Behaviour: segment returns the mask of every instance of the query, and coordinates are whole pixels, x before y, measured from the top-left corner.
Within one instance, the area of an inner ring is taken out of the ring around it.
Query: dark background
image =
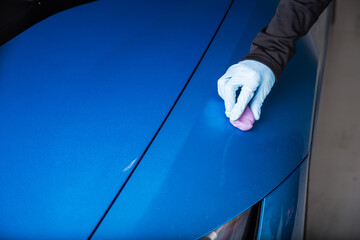
[[[69,8],[92,1],[93,0],[0,0],[0,46],[12,38],[36,23],[51,15]]]

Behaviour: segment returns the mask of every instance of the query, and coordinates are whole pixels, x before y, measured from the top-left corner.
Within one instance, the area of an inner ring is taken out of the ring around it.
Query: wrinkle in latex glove
[[[245,60],[231,66],[223,76],[218,81],[218,93],[225,103],[225,115],[230,118],[230,121],[237,121],[244,111],[248,104],[254,116],[255,120],[259,120],[261,112],[261,108],[264,101],[275,82],[275,76],[269,67],[257,61],[251,60]],[[241,88],[239,96],[236,99],[236,91]]]

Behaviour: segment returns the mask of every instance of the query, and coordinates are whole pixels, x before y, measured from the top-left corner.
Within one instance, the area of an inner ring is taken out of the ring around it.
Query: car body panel
[[[267,196],[264,199],[262,203],[262,211],[260,219],[260,224],[258,234],[258,239],[303,239],[305,216],[306,190],[309,165],[309,161],[307,157],[301,164],[291,175],[272,192]]]
[[[223,102],[216,92],[216,81],[230,65],[237,62],[247,53],[250,43],[260,29],[269,22],[276,9],[276,1],[259,0],[261,1],[235,1],[207,52],[179,100],[153,142],[107,215],[95,233],[94,239],[112,238],[125,239],[150,238],[193,239],[201,236],[222,225],[259,201],[276,188],[308,155],[309,139],[317,62],[304,40],[299,41],[297,54],[274,87],[264,104],[261,118],[250,132],[242,132],[232,127],[225,116]]]
[[[0,238],[48,238],[55,236],[60,239],[67,238],[87,238],[101,218],[157,131],[197,65],[230,5],[230,0],[192,1],[130,1],[104,0],[94,2],[59,13],[33,26],[1,47],[0,112],[0,217]]]

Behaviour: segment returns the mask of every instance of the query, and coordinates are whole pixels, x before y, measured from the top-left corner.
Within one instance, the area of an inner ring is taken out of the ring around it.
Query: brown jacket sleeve
[[[275,15],[272,19],[269,25],[261,30],[251,44],[250,52],[242,60],[250,59],[258,61],[268,66],[273,72],[277,80],[279,78],[287,63],[294,55],[296,51],[295,42],[309,31],[311,27],[317,20],[320,15],[332,0],[281,0],[279,4]]]

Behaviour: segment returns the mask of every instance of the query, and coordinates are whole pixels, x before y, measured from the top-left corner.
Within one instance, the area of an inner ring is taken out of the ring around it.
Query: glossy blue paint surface
[[[220,226],[236,216],[263,198],[284,180],[300,163],[307,156],[316,70],[316,62],[303,41],[299,41],[297,53],[268,97],[264,105],[261,118],[250,132],[241,132],[230,125],[224,114],[223,102],[217,94],[216,81],[231,64],[235,63],[247,53],[252,40],[260,29],[269,22],[276,8],[276,3],[265,0],[258,1],[235,1],[221,28],[180,99],[113,206],[95,234],[93,239],[98,239],[115,237],[119,239],[136,239],[144,237],[151,239],[193,239],[201,236]]]
[[[303,239],[305,212],[306,192],[308,168],[308,159],[306,159],[297,169],[294,173],[264,199],[262,205],[262,211],[258,235],[258,239]]]
[[[87,238],[91,233],[158,129],[198,62],[215,32],[231,1],[216,0],[206,1],[139,1],[102,0],[71,9],[51,17],[30,28],[0,48],[0,238],[75,238]]]

